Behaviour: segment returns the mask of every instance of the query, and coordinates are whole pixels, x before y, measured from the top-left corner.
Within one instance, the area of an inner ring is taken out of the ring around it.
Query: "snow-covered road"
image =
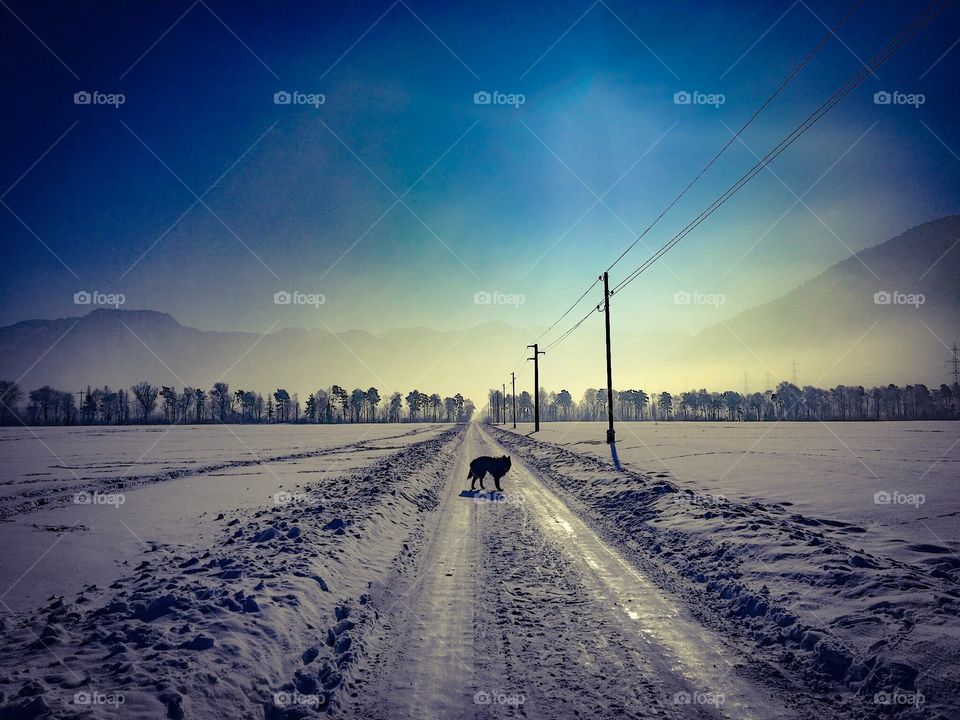
[[[396,579],[374,596],[373,606],[383,614],[379,637],[377,676],[351,713],[362,718],[479,718],[496,717],[561,718],[582,716],[772,718],[790,717],[770,689],[756,686],[738,670],[748,661],[704,627],[604,541],[515,457],[501,495],[466,493],[467,462],[475,456],[507,454],[480,425],[469,426],[462,451],[442,497],[436,530],[414,573]]]
[[[954,577],[941,567],[912,567],[850,546],[857,526],[808,518],[772,504],[740,503],[696,494],[659,476],[617,469],[605,460],[503,429],[473,423],[408,429],[378,428],[364,441],[317,428],[258,461],[220,448],[124,483],[128,501],[117,507],[87,507],[86,544],[66,529],[50,527],[46,565],[31,556],[25,572],[0,574],[0,718],[94,717],[145,720],[161,717],[213,720],[228,715],[245,720],[297,720],[319,713],[367,720],[532,718],[784,719],[789,718],[946,720],[957,695],[958,600]],[[8,494],[16,511],[0,527],[6,545],[31,549],[21,538],[75,510],[65,499],[79,480],[65,478],[46,495]],[[107,545],[106,527],[120,521],[144,538],[142,555],[113,564],[108,546],[84,563],[71,563],[68,550]],[[469,491],[468,464],[475,456],[512,456],[502,493]],[[54,596],[14,608],[3,596],[27,583]],[[89,477],[82,490],[109,490],[117,479]],[[151,499],[183,510],[150,514]],[[90,697],[112,700],[91,707]]]

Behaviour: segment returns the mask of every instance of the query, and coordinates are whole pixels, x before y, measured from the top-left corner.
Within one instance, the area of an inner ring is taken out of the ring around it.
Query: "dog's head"
[[[503,460],[505,464],[505,467],[509,469],[511,466],[511,457],[509,456],[502,456],[501,460]]]

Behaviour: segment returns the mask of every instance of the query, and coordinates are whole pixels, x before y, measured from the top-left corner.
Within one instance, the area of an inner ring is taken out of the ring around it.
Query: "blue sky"
[[[127,307],[161,310],[200,328],[254,330],[293,325],[377,331],[423,325],[452,330],[495,319],[533,328],[547,326],[668,203],[847,9],[835,3],[488,3],[230,3],[207,0],[201,3],[12,3],[0,12],[8,64],[4,88],[1,231],[7,271],[1,290],[0,323],[82,313],[71,300],[78,289],[124,293]],[[784,154],[760,176],[620,297],[624,330],[693,329],[781,294],[839,260],[918,223],[960,210],[960,139],[956,79],[960,58],[958,8],[949,9]],[[645,239],[649,248],[658,247],[755,161],[748,147],[761,156],[918,12],[898,2],[865,3],[723,159]],[[680,315],[671,300],[677,290],[725,293],[725,307]],[[272,295],[284,289],[325,295],[321,308],[276,306]],[[122,106],[74,104],[74,92],[123,93]],[[874,104],[874,92],[923,93],[922,106]],[[324,94],[321,106],[274,104],[277,91]],[[720,106],[674,104],[679,91],[724,94]],[[523,295],[523,305],[476,305],[479,290]],[[474,104],[480,91],[524,95],[522,106]],[[615,281],[650,254],[640,243],[612,274]]]

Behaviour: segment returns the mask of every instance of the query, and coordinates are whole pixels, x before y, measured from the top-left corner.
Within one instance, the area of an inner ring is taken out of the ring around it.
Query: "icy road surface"
[[[496,717],[505,712],[532,718],[576,717],[593,712],[604,718],[620,714],[632,717],[772,718],[793,717],[782,708],[771,689],[756,686],[739,671],[748,661],[700,624],[606,543],[514,457],[502,494],[464,492],[468,461],[477,456],[507,454],[479,425],[469,427],[460,457],[440,503],[440,520],[417,576],[392,582],[374,596],[374,606],[385,613],[378,679],[354,709],[357,717],[394,718]]]

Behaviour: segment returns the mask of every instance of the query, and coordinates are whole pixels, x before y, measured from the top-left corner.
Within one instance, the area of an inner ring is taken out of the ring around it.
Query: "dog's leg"
[[[485,489],[484,482],[484,478],[486,475],[486,473],[483,473],[483,475],[479,476],[480,487],[482,491],[483,490]]]
[[[500,485],[500,477],[494,475],[494,479],[497,492],[502,492],[502,489]]]
[[[474,491],[476,486],[476,479],[477,479],[475,475],[471,470],[469,474],[468,475],[468,479],[472,479],[471,487],[471,491]]]

